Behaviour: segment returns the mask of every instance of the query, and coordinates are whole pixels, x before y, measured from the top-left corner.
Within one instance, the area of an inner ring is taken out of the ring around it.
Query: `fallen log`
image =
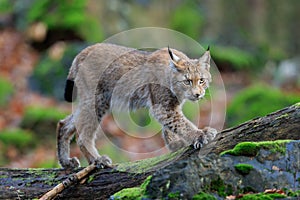
[[[211,153],[218,154],[225,150],[232,149],[237,143],[248,141],[270,141],[286,139],[295,140],[300,140],[300,103],[294,105],[270,114],[264,117],[257,118],[244,123],[232,128],[221,131],[213,142],[205,146],[200,151],[189,148],[182,149],[177,152],[146,160],[129,163],[125,163],[117,165],[112,169],[97,169],[87,178],[80,182],[64,190],[56,196],[56,199],[106,199],[115,193],[123,189],[138,186],[150,175],[157,174],[162,170],[169,166],[176,165],[192,158],[197,160],[202,155],[207,155]],[[58,184],[66,180],[69,176],[81,170],[82,168],[71,171],[62,169],[18,169],[0,168],[0,199],[31,199],[40,197]],[[209,159],[216,158],[219,156],[214,156]]]

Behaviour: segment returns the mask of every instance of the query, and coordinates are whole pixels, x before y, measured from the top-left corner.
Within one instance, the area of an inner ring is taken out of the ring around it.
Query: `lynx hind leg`
[[[59,121],[57,125],[57,140],[58,158],[60,165],[64,168],[76,168],[80,166],[80,162],[79,161],[76,157],[70,158],[70,142],[74,135],[76,131],[76,129],[74,125],[73,115],[70,115],[64,119]]]
[[[77,137],[77,143],[80,148],[81,151],[89,163],[90,164],[95,163],[97,166],[102,167],[109,167],[113,164],[112,163],[111,159],[107,156],[106,155],[100,156],[97,149],[95,145],[96,136],[98,125],[95,115],[94,115],[90,112],[86,111],[82,111],[80,114],[78,121],[76,124],[77,132],[78,136]]]
[[[188,145],[185,141],[169,130],[164,128],[162,131],[163,135],[163,138],[169,150],[173,152],[178,150]]]

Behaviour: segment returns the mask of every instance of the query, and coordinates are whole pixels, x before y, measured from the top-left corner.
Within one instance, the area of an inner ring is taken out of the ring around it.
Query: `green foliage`
[[[290,142],[292,140],[275,140],[277,141],[273,141],[253,142],[242,142],[236,145],[233,149],[224,151],[220,154],[221,156],[227,154],[237,156],[250,156],[248,157],[256,156],[258,152],[261,148],[268,150],[269,150],[274,153],[277,152],[282,153],[280,154],[285,154],[286,148],[286,143]]]
[[[57,122],[59,120],[65,117],[66,115],[66,113],[62,112],[56,108],[50,107],[27,107],[25,111],[24,117],[22,122],[25,123],[38,123],[44,121],[50,121],[52,120]]]
[[[10,1],[12,0],[0,0],[0,13],[8,13],[12,11],[13,7]]]
[[[199,33],[200,33],[203,23],[203,17],[201,13],[199,12],[199,8],[197,8],[197,4],[196,3],[190,0],[188,0],[181,4],[172,12],[171,21],[170,27],[175,30],[179,31],[193,38],[194,39],[198,39],[200,35]]]
[[[79,43],[77,44],[71,44],[67,45],[61,60],[56,60],[52,58],[47,54],[44,54],[34,69],[32,76],[30,78],[30,85],[34,91],[36,90],[45,95],[53,96],[62,101],[64,91],[65,81],[70,67],[74,58],[86,45]]]
[[[238,70],[239,69],[249,68],[253,69],[253,67],[257,66],[259,66],[255,64],[255,57],[251,55],[251,54],[247,52],[242,50],[235,47],[231,47],[227,46],[228,47],[222,46],[213,46],[215,47],[211,48],[211,54],[213,58],[216,62],[226,63],[230,64],[233,68]]]
[[[239,163],[241,164],[236,164],[234,167],[236,171],[243,175],[246,175],[250,173],[250,172],[253,168],[253,166],[249,164]]]
[[[57,122],[61,119],[63,119],[67,114],[61,111],[54,107],[30,107],[26,108],[25,113],[21,122],[21,127],[23,128],[32,130],[41,141],[45,141],[47,144],[55,139],[56,129]]]
[[[193,196],[192,199],[193,200],[215,200],[217,199],[213,196],[204,192],[199,192],[199,193]]]
[[[285,107],[296,103],[300,101],[300,96],[286,94],[278,90],[268,86],[260,84],[258,84],[251,87],[245,89],[238,93],[234,98],[230,104],[227,110],[227,122],[228,126],[233,126],[259,116],[263,116],[269,113]]]
[[[28,148],[33,146],[36,142],[32,133],[29,131],[24,130],[20,129],[5,129],[0,132],[0,140],[3,146],[4,145],[6,147],[10,145],[14,146],[20,150],[23,150],[24,148]]]
[[[31,7],[27,12],[26,19],[29,24],[37,21],[41,21],[45,23],[50,29],[56,27],[70,28],[78,26],[84,22],[84,16],[82,13],[84,12],[86,1],[84,0],[61,1],[56,0],[35,0],[31,2]]]
[[[93,16],[91,16],[87,9],[87,0],[72,0],[68,1],[52,0],[33,0],[29,1],[16,1],[12,7],[11,12],[15,14],[16,18],[17,28],[24,30],[30,25],[36,22],[41,22],[45,24],[49,30],[72,30],[86,40],[90,42],[95,42],[99,41],[103,39],[103,33],[101,29],[101,25],[99,21]],[[0,9],[5,7],[5,3],[2,7],[0,4]]]
[[[1,77],[0,78],[0,106],[5,106],[8,102],[9,98],[13,93],[14,89],[12,83],[5,78]]]

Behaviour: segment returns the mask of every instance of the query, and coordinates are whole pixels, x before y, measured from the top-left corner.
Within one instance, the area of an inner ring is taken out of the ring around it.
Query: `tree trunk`
[[[220,132],[214,141],[199,151],[190,148],[186,148],[177,152],[159,157],[131,163],[117,165],[114,169],[97,169],[85,180],[66,189],[60,194],[57,195],[56,199],[106,199],[118,191],[124,188],[139,186],[148,176],[153,174],[159,170],[178,162],[189,158],[194,155],[205,155],[212,152],[218,154],[223,151],[233,148],[236,144],[246,141],[272,141],[282,139],[300,140],[300,103],[270,114],[264,117],[251,120],[240,125]],[[0,199],[29,199],[38,198],[58,184],[65,180],[69,175],[79,171],[80,169],[69,171],[62,169],[14,169],[2,168],[0,171]]]

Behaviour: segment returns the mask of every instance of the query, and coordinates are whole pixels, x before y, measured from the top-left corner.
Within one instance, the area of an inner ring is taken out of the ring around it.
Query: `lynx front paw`
[[[99,168],[112,167],[112,161],[108,156],[104,155],[100,157],[95,160],[94,159],[94,164]]]
[[[193,147],[196,149],[200,149],[204,146],[203,145],[208,143],[208,141],[206,137],[204,136],[202,136],[198,138],[193,142]]]
[[[214,139],[217,134],[217,130],[209,127],[207,127],[202,130],[197,131],[197,136],[193,143],[193,146],[195,149],[199,149],[203,147],[203,145],[207,144]]]
[[[78,159],[75,157],[71,158],[68,158],[68,160],[60,162],[61,166],[64,168],[68,169],[72,169],[80,167],[80,163]]]
[[[203,131],[209,142],[213,140],[216,136],[218,132],[217,131],[216,129],[209,127],[205,127],[203,130]]]

